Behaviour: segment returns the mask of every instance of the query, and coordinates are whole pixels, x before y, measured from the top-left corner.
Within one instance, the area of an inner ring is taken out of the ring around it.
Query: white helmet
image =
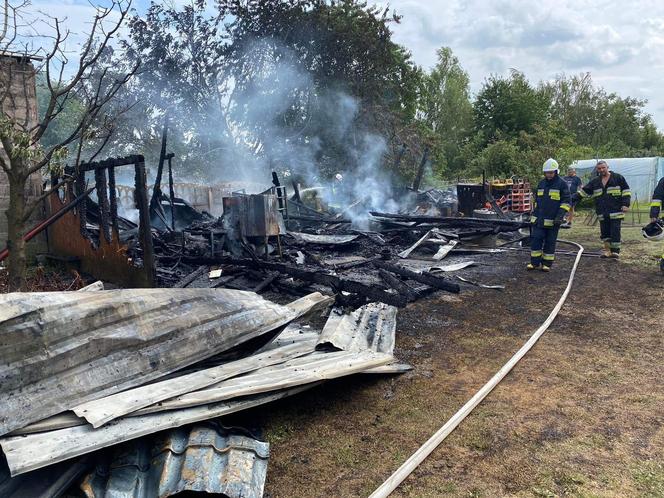
[[[642,232],[643,237],[648,240],[655,241],[664,239],[664,219],[659,219],[643,227]]]
[[[558,173],[559,169],[559,167],[558,163],[555,159],[549,158],[544,162],[542,170],[544,172],[554,172]]]

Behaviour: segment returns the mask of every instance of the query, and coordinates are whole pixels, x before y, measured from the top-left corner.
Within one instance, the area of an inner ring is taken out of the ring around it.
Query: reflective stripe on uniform
[[[559,207],[566,211],[570,211],[571,207],[571,205],[567,203],[562,203]]]
[[[535,216],[531,216],[530,221],[530,222],[534,224],[535,223],[537,222],[537,217]]]
[[[593,192],[592,197],[598,197],[602,195],[603,193],[602,189],[595,189]]]
[[[554,224],[554,220],[552,219],[544,219],[544,224],[543,222],[544,227],[552,227]]]
[[[623,212],[616,212],[614,213],[610,213],[610,219],[624,219],[624,215],[625,216]]]
[[[607,194],[613,195],[616,196],[620,196],[621,194],[621,188],[618,186],[614,186],[612,187],[608,187],[607,190]]]
[[[540,250],[538,251],[531,251],[531,257],[535,258],[540,257],[541,257],[543,253],[544,252]]]
[[[580,189],[578,192],[578,193],[582,198],[589,197],[589,194],[584,191],[586,190]]]
[[[537,194],[539,196],[544,196],[544,189],[538,189]]]
[[[546,261],[553,261],[555,258],[555,254],[548,254],[544,253],[542,259]]]
[[[598,215],[597,216],[597,217],[599,221],[603,221],[604,219],[604,215],[600,215],[602,214]]]
[[[650,204],[650,207],[662,207],[662,200],[657,199],[653,199]]]
[[[626,189],[622,191],[622,196],[627,197],[631,197],[631,191],[630,189]]]
[[[553,200],[560,200],[560,190],[558,189],[550,189],[549,192],[549,197]]]
[[[621,242],[610,242],[610,248],[615,249],[619,249],[621,246]]]

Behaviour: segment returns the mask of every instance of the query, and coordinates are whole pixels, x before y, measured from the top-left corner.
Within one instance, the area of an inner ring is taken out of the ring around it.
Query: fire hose
[[[530,350],[549,327],[556,317],[567,298],[571,290],[575,274],[585,248],[579,244],[574,242],[560,240],[560,242],[572,245],[578,248],[578,252],[571,270],[567,285],[558,302],[542,325],[538,328],[528,340],[496,374],[424,444],[412,455],[382,484],[368,498],[383,498],[388,496],[409,476],[484,399],[502,380],[512,369]]]

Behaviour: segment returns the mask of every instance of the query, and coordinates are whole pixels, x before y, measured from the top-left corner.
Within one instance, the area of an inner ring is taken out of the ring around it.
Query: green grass
[[[644,212],[641,225],[636,218],[633,224],[630,213],[622,225],[622,243],[621,260],[625,263],[656,270],[659,259],[664,252],[664,241],[654,242],[644,239],[641,233],[641,228],[649,222],[648,213]],[[590,252],[598,252],[602,247],[599,232],[599,223],[593,226],[585,224],[589,210],[583,210],[576,213],[572,229],[561,231],[560,237],[565,239],[579,242]]]
[[[635,465],[632,469],[632,477],[636,484],[636,488],[641,492],[641,496],[648,497],[660,497],[664,496],[664,465],[662,462],[650,461],[645,461]]]

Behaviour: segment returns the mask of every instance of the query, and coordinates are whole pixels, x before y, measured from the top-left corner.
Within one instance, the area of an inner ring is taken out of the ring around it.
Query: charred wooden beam
[[[312,216],[300,215],[289,215],[289,220],[317,222],[332,224],[348,224],[352,223],[351,220],[330,218]]]
[[[111,242],[109,218],[110,214],[108,195],[108,190],[106,175],[106,170],[102,169],[98,169],[94,171],[99,210],[99,225],[101,234],[107,243]]]
[[[355,261],[333,265],[333,268],[338,271],[342,270],[346,270],[350,269],[355,268],[369,264],[374,261],[382,258],[382,256],[376,256],[372,258],[366,258]]]
[[[119,231],[118,215],[117,196],[115,173],[115,168],[109,168],[108,173],[109,204],[110,210],[111,224],[113,232],[113,236],[117,238]]]
[[[81,173],[98,169],[105,169],[113,167],[132,165],[145,162],[144,156],[140,155],[131,155],[120,158],[110,158],[105,160],[87,163],[82,163],[79,167],[79,172]]]
[[[373,265],[378,268],[397,274],[418,282],[443,290],[454,293],[460,293],[460,286],[445,279],[428,273],[419,273],[404,267],[383,261],[378,260],[373,262]]]
[[[143,156],[131,156],[139,161],[134,163],[135,175],[135,199],[139,212],[139,234],[143,258],[143,266],[145,273],[145,279],[148,286],[153,288],[155,279],[155,260],[151,226],[149,211],[149,204],[147,192],[147,183],[145,167]]]
[[[470,228],[491,226],[508,228],[516,230],[530,226],[529,222],[525,222],[512,220],[473,218],[467,217],[436,217],[428,216],[406,215],[373,211],[369,213],[374,217],[406,222],[441,224],[449,227],[462,228]]]
[[[89,236],[87,228],[87,205],[86,201],[83,201],[78,208],[80,224],[80,232],[82,236],[89,239]],[[81,196],[84,192],[86,187],[84,175],[81,173],[77,175],[75,182],[76,192],[77,197]]]
[[[252,268],[259,268],[280,273],[306,282],[310,282],[330,287],[336,292],[344,291],[361,295],[372,300],[399,307],[404,307],[407,303],[407,297],[385,291],[376,285],[372,286],[350,279],[331,274],[319,269],[314,270],[291,266],[286,264],[246,258],[235,258],[224,256],[214,258],[182,258],[182,262],[194,262],[200,264],[228,264]]]
[[[426,146],[420,163],[418,168],[417,173],[412,185],[412,189],[417,192],[419,191],[424,172],[425,168],[427,164],[429,153],[429,148],[430,147]]]
[[[195,270],[177,282],[171,287],[178,288],[184,288],[186,287],[206,272],[208,267],[205,265],[201,265]]]
[[[279,277],[279,272],[270,272],[267,277],[256,286],[254,287],[253,292],[258,293],[262,292],[265,288],[269,286],[275,279]]]
[[[382,280],[389,286],[394,289],[400,294],[406,296],[409,301],[414,301],[418,296],[414,289],[409,286],[391,273],[383,269],[379,269],[379,274]]]

